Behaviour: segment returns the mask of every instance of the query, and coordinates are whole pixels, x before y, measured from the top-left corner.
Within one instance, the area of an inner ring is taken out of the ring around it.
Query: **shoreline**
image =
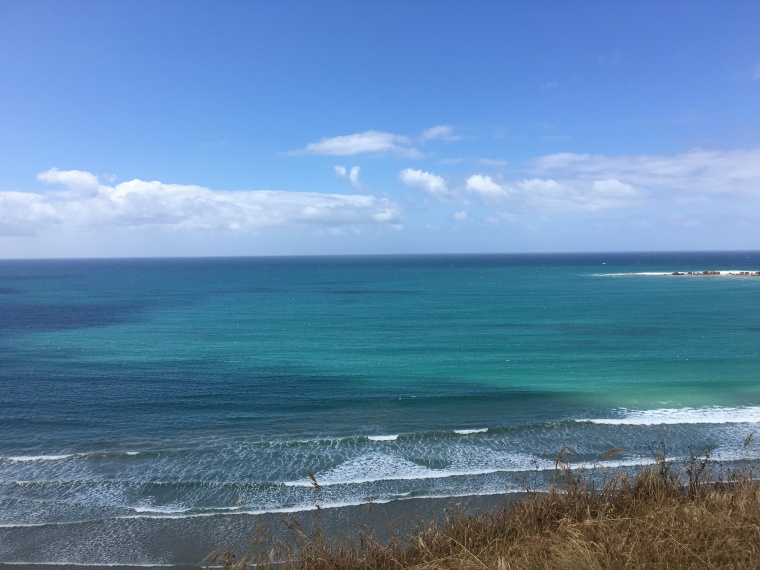
[[[54,538],[55,527],[20,527],[0,529],[0,542],[7,544],[27,544],[4,558],[11,561],[0,563],[0,570],[74,570],[88,568],[106,567],[110,570],[166,567],[178,570],[204,568],[203,560],[212,553],[226,551],[245,552],[253,540],[259,538],[259,527],[274,541],[288,541],[292,533],[283,523],[297,521],[300,531],[310,536],[319,529],[327,536],[351,539],[361,531],[372,534],[379,542],[387,542],[395,532],[403,537],[421,526],[443,521],[447,513],[456,510],[477,514],[528,496],[527,492],[506,492],[501,494],[453,497],[400,499],[382,503],[370,503],[320,509],[315,508],[294,513],[267,513],[255,515],[226,514],[190,519],[116,519],[104,527],[97,521],[81,522],[79,531],[80,543],[90,545],[91,550],[85,548],[67,552],[66,547]],[[38,545],[54,546],[45,558],[40,556]],[[140,552],[143,559],[126,563],[124,557]]]

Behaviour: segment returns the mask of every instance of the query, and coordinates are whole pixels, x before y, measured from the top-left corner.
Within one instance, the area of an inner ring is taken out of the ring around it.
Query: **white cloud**
[[[402,135],[372,130],[365,132],[322,139],[316,142],[310,143],[303,149],[296,151],[296,154],[307,154],[322,155],[345,156],[364,153],[380,153],[391,154],[409,158],[419,158],[423,155],[416,149],[412,147],[410,139]]]
[[[359,133],[323,138],[316,142],[309,143],[302,149],[295,151],[290,154],[328,155],[335,156],[347,156],[365,153],[384,154],[416,159],[425,156],[418,149],[414,148],[412,140],[408,137],[403,135],[373,130]],[[462,140],[460,136],[454,134],[451,125],[439,125],[424,130],[421,137],[417,137],[416,141],[423,144],[427,141],[436,139],[450,141]]]
[[[408,186],[420,189],[435,198],[444,201],[451,199],[451,194],[445,181],[441,176],[428,172],[409,168],[402,170],[399,174],[399,178]]]
[[[559,181],[552,179],[533,178],[520,181],[515,184],[515,189],[528,204],[543,208],[573,210],[597,210],[629,206],[641,202],[644,194],[632,186],[615,179],[607,179],[591,181]]]
[[[505,199],[510,195],[510,190],[494,182],[490,176],[476,174],[469,177],[466,181],[466,190],[477,195],[486,202],[497,202]]]
[[[512,224],[519,223],[519,218],[513,214],[503,211],[496,211],[494,214],[485,218],[485,222],[498,224],[496,223],[506,222]]]
[[[453,134],[453,128],[449,125],[439,125],[426,129],[422,134],[422,138],[426,140],[439,139],[449,141],[455,141],[459,140],[463,137]]]
[[[632,186],[650,191],[677,193],[684,196],[713,195],[724,195],[749,198],[760,197],[760,148],[725,151],[713,151],[697,150],[671,155],[650,155],[616,156],[564,153],[543,156],[533,161],[532,170],[538,174],[548,174],[581,181],[614,179]]]
[[[340,165],[333,167],[337,175],[347,181],[353,187],[357,189],[364,189],[365,185],[359,181],[360,167],[358,166],[354,166],[349,170],[345,167]]]
[[[6,191],[0,193],[0,236],[27,235],[34,235],[38,227],[47,227],[61,223],[61,217],[53,205],[45,197],[38,194],[21,192]]]
[[[51,169],[37,175],[37,179],[44,182],[54,184],[61,184],[67,186],[70,190],[81,193],[91,193],[97,190],[99,183],[98,177],[91,173],[84,171],[74,170],[62,171],[56,168]]]
[[[500,159],[485,158],[481,158],[477,160],[482,164],[487,166],[500,167],[504,167],[508,165],[507,161]]]
[[[458,211],[458,212],[453,213],[452,218],[457,221],[465,221],[469,219],[469,215],[468,212],[464,211]]]
[[[86,229],[115,227],[152,228],[175,230],[249,231],[270,227],[314,225],[328,227],[371,224],[399,224],[401,214],[399,206],[390,200],[363,195],[342,195],[302,192],[270,191],[220,191],[193,185],[182,185],[134,180],[111,186],[99,183],[87,194],[76,194],[71,191],[91,184],[98,179],[88,172],[50,170],[37,176],[42,181],[65,184],[66,189],[39,194],[20,192],[0,192],[0,235],[28,235],[56,227]]]
[[[610,179],[597,180],[592,183],[592,188],[599,196],[607,196],[611,198],[619,199],[638,198],[642,194],[629,184],[623,183],[618,180],[609,178]]]

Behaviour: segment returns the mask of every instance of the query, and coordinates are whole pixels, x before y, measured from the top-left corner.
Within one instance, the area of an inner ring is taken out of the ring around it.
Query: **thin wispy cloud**
[[[530,169],[537,174],[548,174],[583,180],[616,179],[637,187],[664,192],[675,191],[681,194],[714,196],[722,194],[739,197],[760,197],[760,148],[732,150],[697,150],[669,155],[628,155],[614,156],[570,153],[558,153],[540,157],[533,162]]]
[[[514,192],[529,205],[543,209],[574,210],[586,210],[593,211],[614,208],[621,208],[633,206],[639,204],[645,197],[644,193],[630,185],[615,179],[607,179],[590,181],[564,180],[534,178],[519,181],[513,184]]]
[[[615,50],[605,53],[599,54],[596,59],[598,63],[602,65],[613,66],[619,66],[622,62],[622,57],[619,51]]]
[[[438,125],[424,130],[422,134],[422,139],[427,140],[431,140],[438,139],[446,141],[455,141],[462,140],[462,137],[454,134],[453,128],[449,125]]]
[[[308,144],[302,149],[294,152],[294,154],[345,156],[368,153],[377,154],[385,154],[408,158],[419,158],[423,156],[421,152],[412,146],[412,141],[406,136],[380,131],[371,130],[360,133],[324,138]]]
[[[354,166],[349,169],[342,165],[334,166],[334,170],[338,176],[348,182],[354,189],[365,189],[366,187],[359,179],[360,170],[361,170],[359,166]]]
[[[91,229],[121,227],[138,228],[155,228],[176,231],[202,231],[245,232],[271,227],[306,226],[331,227],[373,224],[397,225],[402,217],[400,207],[391,200],[364,195],[344,195],[309,192],[292,192],[267,190],[245,191],[222,191],[194,185],[168,184],[156,181],[133,180],[115,185],[102,184],[95,175],[84,171],[51,169],[38,175],[38,179],[48,183],[64,185],[64,190],[52,190],[45,193],[13,192],[0,192],[0,210],[3,214],[0,224],[0,235],[31,235],[55,228]]]
[[[369,130],[363,132],[324,138],[308,144],[303,148],[289,153],[295,155],[313,155],[346,156],[361,154],[371,154],[392,156],[413,159],[423,158],[424,154],[414,146],[414,141],[410,136],[374,130]],[[438,125],[424,130],[415,140],[421,144],[434,140],[453,141],[462,140],[461,136],[454,134],[453,128],[449,125]]]
[[[733,198],[750,200],[760,198],[760,148],[728,151],[712,151],[698,150],[672,155],[646,155],[612,156],[570,153],[558,153],[542,156],[530,161],[524,171],[525,177],[502,180],[485,173],[471,174],[462,184],[453,184],[440,176],[408,169],[408,185],[413,181],[420,187],[433,180],[436,188],[446,188],[448,200],[465,203],[471,198],[476,198],[489,207],[498,207],[506,203],[534,210],[581,210],[594,211],[617,208],[633,208],[652,203],[696,204],[718,199]]]

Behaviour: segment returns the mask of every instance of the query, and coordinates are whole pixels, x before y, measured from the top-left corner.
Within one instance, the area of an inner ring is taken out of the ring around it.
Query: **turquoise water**
[[[741,444],[760,422],[760,278],[641,275],[705,269],[759,270],[760,252],[715,253],[281,258],[0,262],[0,563],[174,564],[199,562],[196,552],[165,547],[166,541],[208,536],[242,515],[291,512],[411,498],[496,493],[518,489],[527,476],[539,486],[547,483],[562,444],[573,446],[575,463],[620,468],[648,463],[664,441],[669,458],[680,459],[705,448],[726,463],[757,459],[760,448]],[[305,471],[313,472],[322,489],[315,491]],[[624,449],[610,459],[604,451],[617,447]]]

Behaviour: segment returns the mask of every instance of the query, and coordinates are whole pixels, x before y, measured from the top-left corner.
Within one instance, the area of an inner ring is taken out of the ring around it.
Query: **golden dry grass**
[[[753,479],[751,470],[714,474],[707,459],[696,460],[676,474],[664,460],[632,477],[614,476],[602,487],[594,487],[588,474],[564,467],[560,453],[554,487],[547,493],[534,495],[483,514],[452,513],[442,524],[430,524],[405,537],[395,537],[383,544],[363,534],[351,540],[325,537],[319,531],[310,537],[301,532],[296,521],[290,521],[293,541],[275,543],[262,536],[247,554],[234,556],[229,552],[213,554],[207,561],[234,569],[258,567],[292,570],[405,569],[427,570],[512,569],[611,569],[760,568],[760,485]]]

